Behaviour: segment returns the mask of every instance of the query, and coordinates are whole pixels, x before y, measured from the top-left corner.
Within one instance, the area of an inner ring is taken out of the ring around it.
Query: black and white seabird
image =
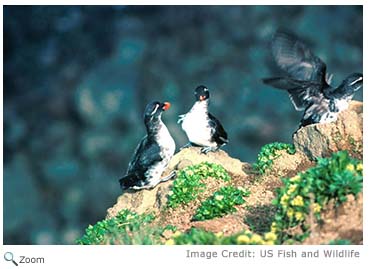
[[[185,131],[189,141],[183,148],[193,145],[202,147],[201,152],[206,154],[210,151],[216,151],[222,146],[228,143],[228,136],[226,132],[221,124],[218,119],[208,112],[209,98],[210,94],[208,89],[204,86],[198,86],[195,91],[195,96],[196,102],[188,113],[179,116],[178,124],[181,124],[183,130]]]
[[[300,122],[299,129],[304,126],[317,123],[327,123],[336,121],[339,113],[348,108],[349,102],[357,91],[363,86],[363,75],[360,73],[354,73],[350,75],[336,88],[332,87],[330,84],[332,76],[327,74],[326,69],[326,65],[319,57],[315,56],[307,46],[300,40],[292,34],[284,31],[277,31],[272,40],[272,51],[274,59],[278,67],[283,71],[287,73],[287,77],[279,77],[263,79],[263,82],[278,89],[287,90],[291,100],[296,110],[300,111],[304,111],[303,117]]]
[[[168,110],[171,104],[167,102],[162,103],[155,101],[147,104],[144,114],[144,121],[147,131],[147,135],[143,137],[136,149],[130,162],[125,176],[119,180],[122,190],[132,189],[136,190],[153,188],[160,183],[172,179],[175,175],[174,171],[166,177],[160,178],[172,157],[175,151],[175,143],[166,126],[161,119],[162,112]]]

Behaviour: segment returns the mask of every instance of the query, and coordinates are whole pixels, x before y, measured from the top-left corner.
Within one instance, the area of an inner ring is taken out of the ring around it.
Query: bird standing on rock
[[[166,126],[161,119],[162,112],[168,110],[170,107],[170,103],[166,102],[162,103],[155,101],[147,104],[144,114],[144,121],[147,131],[147,135],[143,137],[136,149],[130,162],[125,176],[119,180],[122,190],[131,189],[137,190],[142,189],[147,189],[155,187],[155,186],[160,183],[171,179],[176,176],[174,171],[169,175],[163,178],[160,177],[167,166],[173,155],[175,150],[175,143]]]
[[[303,117],[300,122],[299,129],[304,126],[317,123],[327,123],[336,121],[339,113],[348,108],[349,102],[357,91],[363,86],[363,75],[359,73],[354,73],[350,75],[336,88],[329,85],[332,77],[327,74],[326,69],[326,65],[319,57],[315,56],[305,44],[292,34],[284,31],[277,31],[272,40],[272,51],[275,62],[280,69],[287,73],[288,77],[279,77],[263,79],[263,82],[278,89],[287,90],[291,100],[296,110],[300,111],[304,110]]]
[[[181,148],[188,147],[192,145],[202,147],[201,152],[206,154],[210,151],[216,151],[222,146],[228,143],[228,136],[226,132],[220,122],[213,115],[208,112],[209,99],[210,95],[207,87],[200,85],[195,90],[195,96],[196,102],[188,113],[179,116],[178,124],[181,124],[182,128],[186,133],[186,134],[190,142]]]

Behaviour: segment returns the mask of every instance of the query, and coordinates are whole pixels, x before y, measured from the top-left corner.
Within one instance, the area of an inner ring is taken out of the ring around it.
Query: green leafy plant
[[[190,230],[184,233],[179,233],[173,236],[171,239],[167,240],[166,245],[184,245],[188,244],[195,245],[213,245],[220,244],[220,241],[218,237],[214,233],[205,231],[203,229],[191,228]]]
[[[272,165],[275,159],[276,159],[281,155],[277,152],[280,151],[284,150],[289,154],[295,154],[296,151],[294,145],[277,142],[267,144],[262,147],[260,153],[259,153],[257,158],[257,162],[253,164],[253,166],[254,170],[261,174],[264,174]]]
[[[346,151],[334,153],[330,158],[318,158],[316,166],[289,179],[282,179],[284,186],[277,189],[277,198],[273,201],[274,207],[264,209],[274,215],[270,230],[262,229],[253,232],[249,230],[226,236],[221,233],[213,233],[194,228],[182,233],[174,226],[168,225],[163,228],[154,225],[154,214],[139,214],[126,210],[121,211],[116,217],[102,221],[88,227],[85,234],[75,242],[82,244],[163,244],[163,232],[170,230],[173,235],[165,244],[276,244],[284,244],[302,242],[310,233],[309,221],[312,215],[318,221],[321,217],[321,210],[332,200],[337,206],[346,201],[348,195],[357,196],[362,190],[363,178],[362,174],[363,166],[361,161],[350,157]],[[208,177],[226,181],[230,181],[230,176],[221,166],[207,163],[187,167],[180,172],[180,182],[175,183],[169,199],[173,206],[190,201],[206,188],[204,179]],[[194,219],[203,220],[221,216],[235,210],[234,205],[245,203],[243,198],[250,193],[242,188],[227,186],[219,189],[209,198],[203,202],[196,212]],[[329,242],[333,244],[349,244],[349,240],[337,240]],[[250,216],[247,218],[251,224],[258,220],[250,220]],[[189,183],[181,180],[189,180]]]
[[[176,233],[173,237],[166,241],[166,245],[230,245],[272,245],[276,239],[276,235],[270,232],[263,235],[256,234],[249,231],[242,231],[228,236],[224,236],[222,232],[215,233],[196,228],[192,228],[184,233]]]
[[[352,244],[350,240],[344,239],[338,239],[334,240],[331,240],[329,243],[329,245],[350,245]]]
[[[225,181],[229,181],[231,177],[223,167],[219,165],[206,162],[191,166],[185,168],[179,172],[177,178],[173,181],[173,186],[168,196],[168,207],[175,208],[182,204],[186,204],[196,199],[201,192],[205,191],[206,187],[203,180],[210,177],[221,180]]]
[[[143,233],[145,227],[154,220],[154,216],[151,214],[144,214],[140,215],[134,212],[128,210],[120,211],[117,216],[110,219],[106,219],[98,222],[94,225],[89,225],[84,234],[80,239],[76,240],[77,244],[87,245],[96,244],[153,244],[153,238]]]
[[[330,201],[334,200],[336,207],[347,200],[347,195],[351,194],[355,196],[362,191],[362,183],[363,179],[362,174],[363,165],[359,160],[351,158],[346,151],[342,151],[332,154],[331,158],[318,158],[316,166],[289,179],[282,179],[285,185],[281,188],[277,189],[277,197],[273,202],[277,207],[277,211],[274,221],[271,226],[271,231],[278,233],[278,241],[281,243],[290,240],[302,241],[310,234],[309,227],[306,222],[307,216],[312,213],[319,221],[321,209]],[[296,232],[295,226],[300,226],[300,232]]]
[[[233,186],[226,186],[221,188],[217,191],[210,197],[204,201],[198,209],[193,217],[193,220],[206,220],[224,216],[225,215],[236,211],[235,205],[241,205],[246,201],[242,198],[250,195],[250,192],[240,187],[237,188]]]

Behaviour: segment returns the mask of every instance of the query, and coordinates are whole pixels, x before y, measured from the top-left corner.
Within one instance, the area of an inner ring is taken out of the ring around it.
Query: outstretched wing
[[[160,148],[158,144],[154,142],[149,143],[148,138],[146,135],[140,142],[135,151],[131,160],[131,161],[128,166],[127,174],[132,172],[133,171],[138,169],[142,171],[147,169],[153,164],[162,160],[162,158],[160,154]]]
[[[297,80],[310,81],[314,81],[322,84],[322,86],[326,84],[326,65],[319,57],[315,56],[307,46],[293,34],[279,30],[275,34],[272,40],[272,51],[276,64],[291,77]]]
[[[296,110],[301,111],[306,109],[316,98],[320,98],[322,96],[321,89],[321,85],[318,83],[307,81],[293,80],[295,79],[278,77],[276,78],[271,78],[263,79],[263,83],[273,86],[274,88],[286,90],[288,91],[290,99],[294,106]]]
[[[218,119],[217,119],[210,113],[208,113],[209,120],[209,124],[213,131],[212,134],[211,134],[216,143],[220,145],[225,144],[229,142],[227,133],[226,132],[221,124]]]

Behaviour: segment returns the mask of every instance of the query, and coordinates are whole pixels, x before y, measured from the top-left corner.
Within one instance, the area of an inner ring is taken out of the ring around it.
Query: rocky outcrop
[[[258,174],[251,165],[231,157],[223,150],[202,155],[199,147],[192,147],[181,150],[172,159],[164,176],[174,170],[181,170],[191,165],[207,162],[222,165],[231,177],[231,185],[248,189],[250,195],[245,198],[245,204],[237,207],[237,212],[218,218],[202,221],[193,221],[192,218],[200,203],[226,183],[217,182],[212,178],[207,179],[206,184],[208,193],[197,200],[186,205],[175,209],[166,208],[168,194],[171,190],[174,181],[162,183],[150,190],[143,190],[135,192],[126,192],[121,195],[114,206],[108,209],[107,219],[113,217],[120,211],[124,209],[129,209],[138,213],[156,213],[159,227],[170,225],[177,227],[178,231],[185,231],[192,227],[201,228],[205,230],[226,235],[234,234],[239,231],[252,229],[261,233],[266,231],[270,226],[270,216],[274,215],[276,208],[271,202],[276,196],[276,189],[284,184],[280,178],[290,178],[303,171],[315,165],[314,157],[329,157],[333,151],[347,150],[351,156],[362,160],[362,103],[353,101],[348,109],[340,114],[337,122],[326,124],[316,124],[301,128],[293,138],[296,149],[296,153],[292,155],[283,150],[279,151],[273,158],[273,163],[265,174]],[[311,236],[303,243],[312,244],[324,244],[332,240],[343,238],[350,238],[354,244],[362,244],[362,195],[357,201],[350,197],[348,201],[336,209],[333,204],[324,209],[322,216],[323,222],[316,223],[315,219],[311,218]]]
[[[167,200],[167,195],[173,182],[169,181],[158,185],[153,189],[149,190],[131,191],[127,191],[118,197],[117,202],[115,205],[107,210],[107,218],[111,218],[117,215],[119,211],[124,209],[128,209],[135,212],[140,214],[150,212],[159,212],[163,205],[165,205]]]
[[[348,150],[352,156],[359,158],[362,156],[363,150],[362,146],[363,132],[363,102],[352,101],[348,109],[340,113],[337,121],[332,123],[324,124],[313,124],[300,129],[295,135],[293,139],[294,144],[297,150],[302,152],[308,156],[311,159],[319,157],[326,157],[330,156],[332,152],[336,152],[342,150]]]
[[[352,195],[348,195],[348,201],[338,207],[331,201],[322,215],[322,223],[318,223],[314,220],[309,222],[312,231],[308,239],[303,242],[307,245],[316,244],[326,244],[333,240],[342,239],[349,239],[351,244],[363,244],[363,197],[362,193],[358,195],[357,199]]]
[[[230,157],[227,153],[221,150],[214,152],[210,152],[206,155],[200,153],[200,148],[194,147],[193,147],[182,150],[174,156],[169,164],[167,169],[163,176],[164,176],[174,170],[180,170],[188,166],[206,162],[218,164],[222,165],[232,177],[235,180],[242,180],[246,181],[248,177],[244,170],[244,166],[250,166],[249,164],[241,162],[240,160]],[[113,207],[108,209],[107,214],[107,218],[110,218],[116,215],[121,209],[129,209],[139,213],[150,211],[158,212],[166,203],[167,199],[167,195],[172,185],[172,181],[159,184],[151,190],[131,191],[125,192],[118,198],[117,202]]]
[[[190,165],[198,164],[203,162],[207,162],[211,163],[218,164],[224,167],[227,172],[234,176],[246,176],[244,170],[244,166],[248,164],[243,162],[237,159],[230,157],[225,151],[221,150],[214,152],[210,152],[207,154],[200,154],[200,148],[196,147],[191,147],[182,150],[173,157],[169,165],[169,170],[180,170]]]

